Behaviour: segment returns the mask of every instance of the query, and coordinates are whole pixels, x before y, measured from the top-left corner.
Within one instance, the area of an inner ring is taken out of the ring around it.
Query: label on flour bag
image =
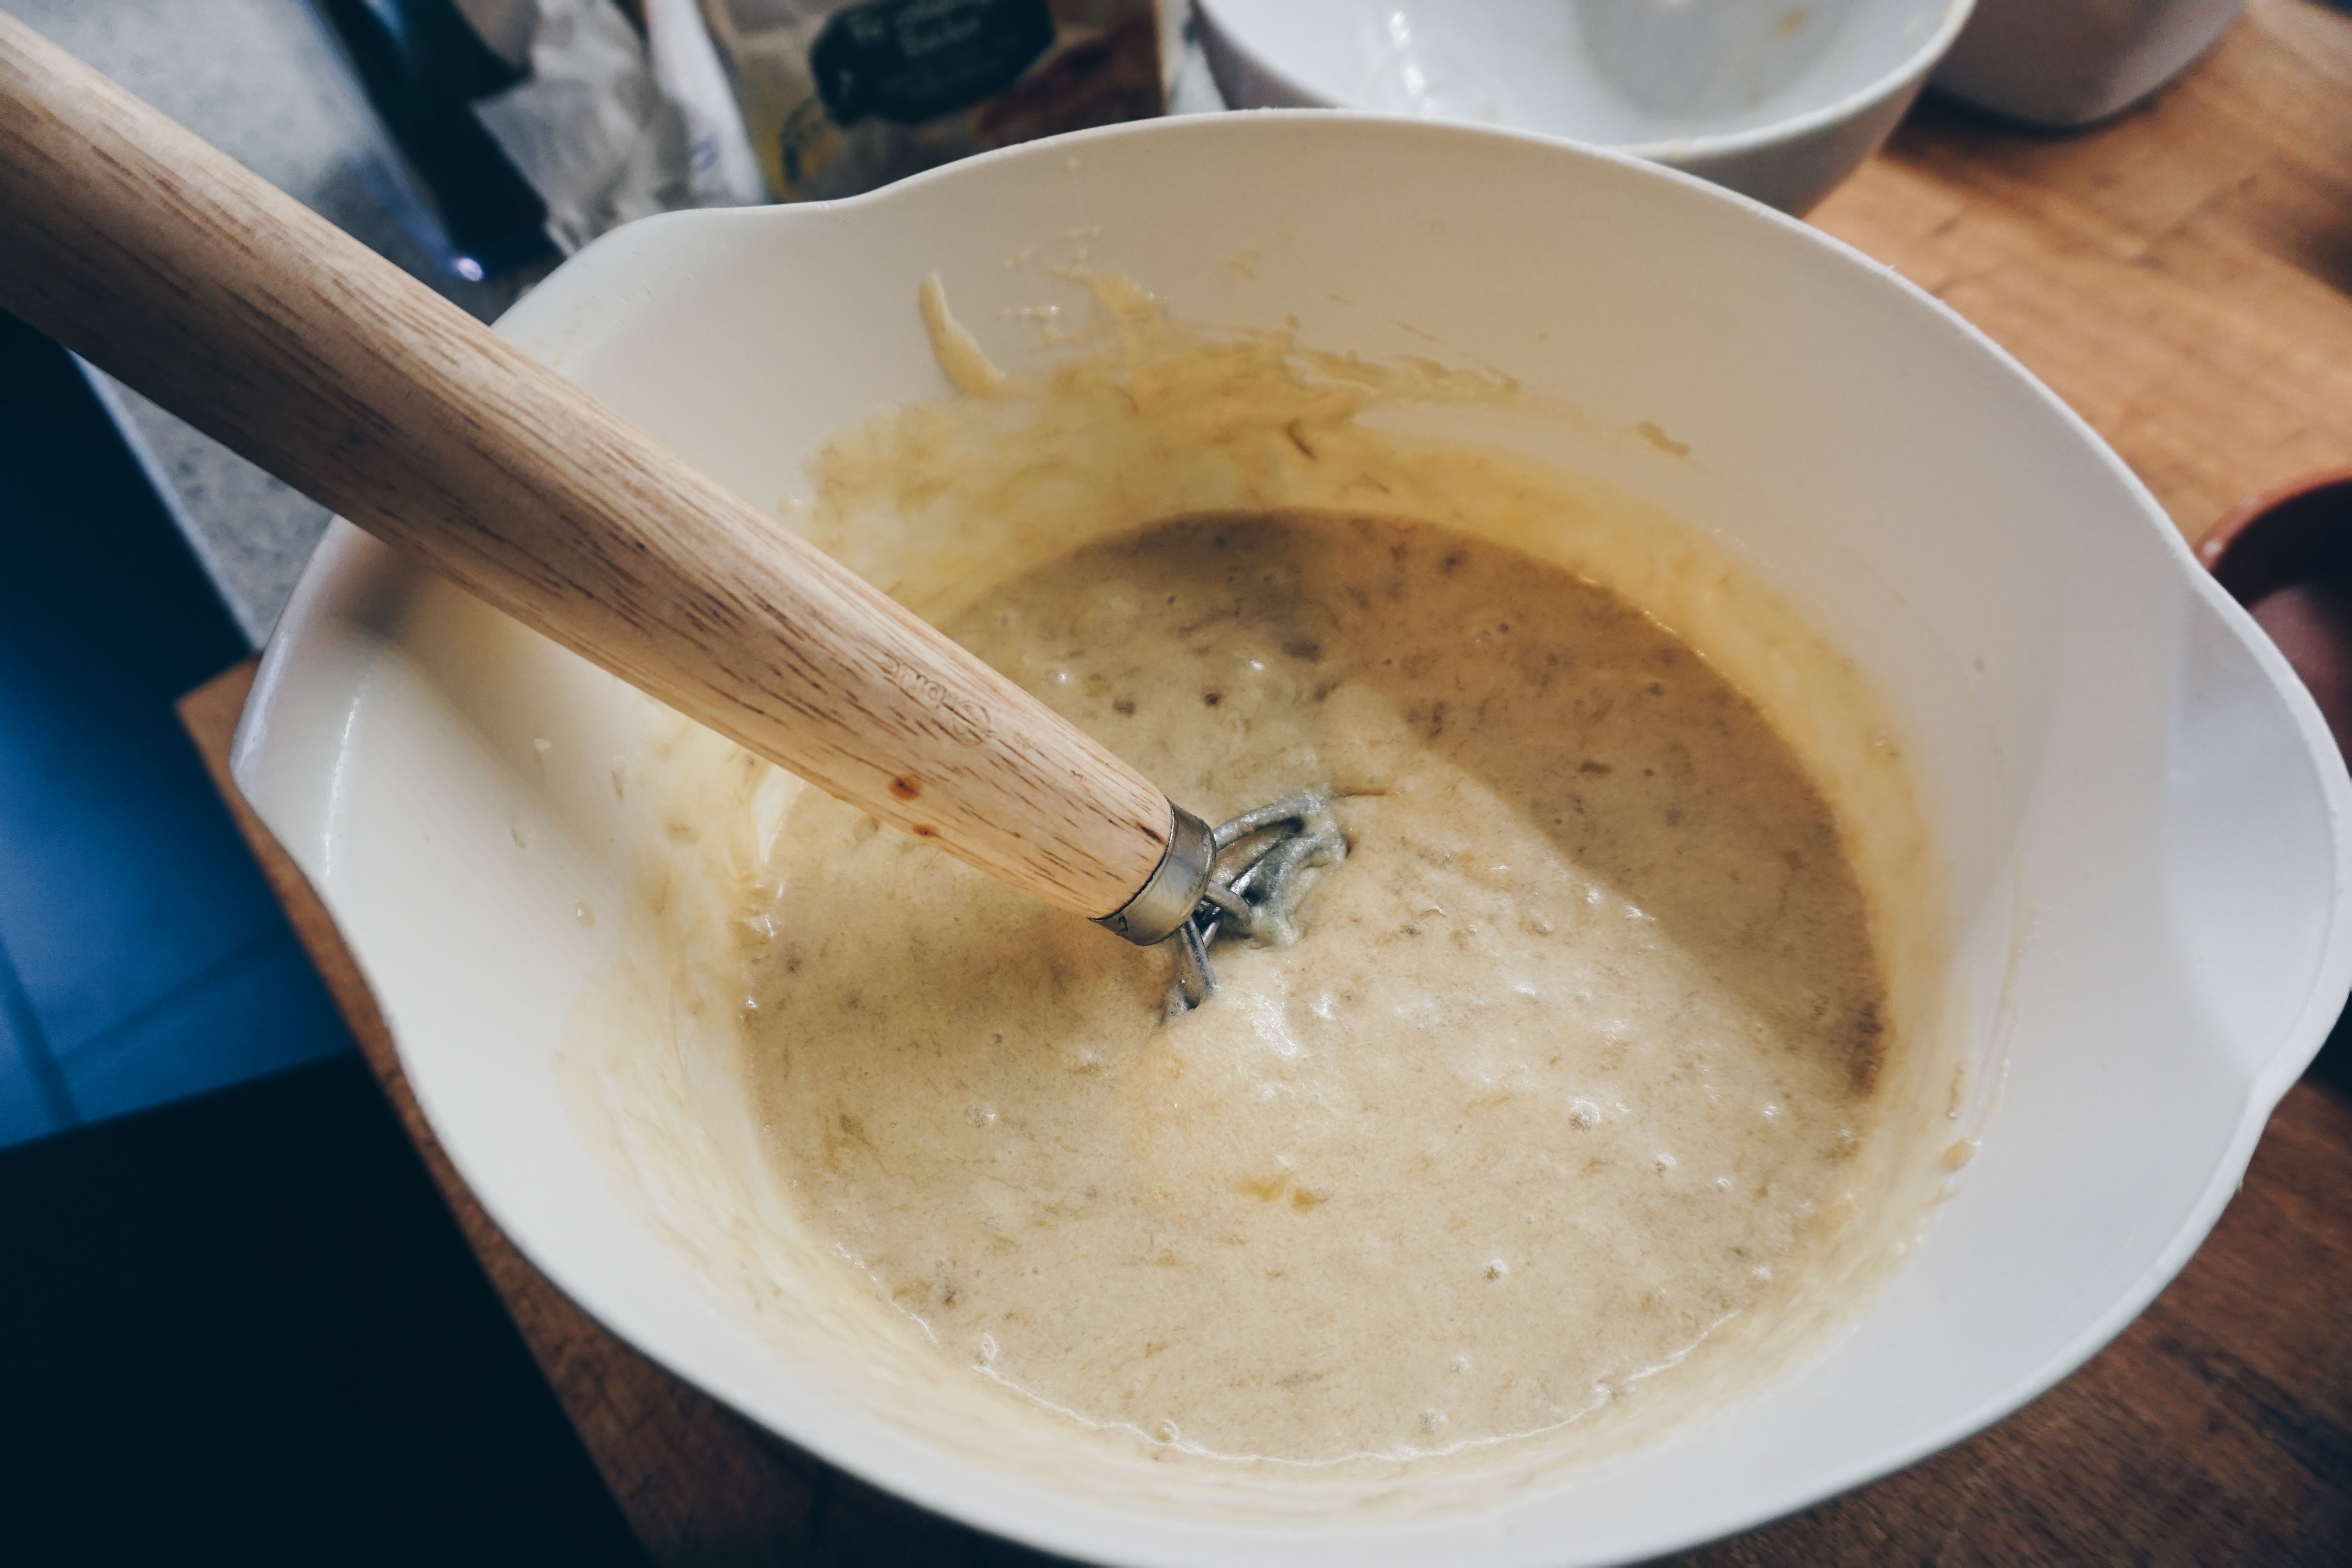
[[[1014,83],[1055,42],[1055,20],[1045,0],[871,0],[836,13],[827,20],[810,51],[810,68],[828,116],[844,128],[870,116],[902,124],[915,124],[979,103]]]
[[[772,194],[784,200],[844,198],[961,157],[1032,138],[1157,114],[1165,107],[1153,0],[699,0]]]

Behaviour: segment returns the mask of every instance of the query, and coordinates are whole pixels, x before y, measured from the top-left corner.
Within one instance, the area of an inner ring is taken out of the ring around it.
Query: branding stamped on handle
[[[881,659],[886,672],[895,686],[940,714],[950,737],[966,745],[979,745],[992,734],[986,709],[954,695],[943,683],[917,666],[886,652]]]

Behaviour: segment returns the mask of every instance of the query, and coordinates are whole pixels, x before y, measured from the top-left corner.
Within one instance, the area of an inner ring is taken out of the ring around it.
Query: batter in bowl
[[[805,1220],[949,1356],[1076,1419],[1199,1453],[1314,1463],[1454,1450],[1561,1427],[1630,1396],[1802,1278],[1811,1247],[1854,1202],[1845,1178],[1874,1128],[1886,1001],[1865,901],[1830,807],[1789,746],[1721,673],[1625,602],[1508,546],[1395,520],[1302,513],[1189,518],[1052,559],[971,603],[948,630],[1211,819],[1308,785],[1337,784],[1352,855],[1317,888],[1296,946],[1223,951],[1225,993],[1163,1026],[1164,967],[810,791],[793,803],[755,922],[778,934],[755,951],[748,1058],[774,1158]]]
[[[643,885],[621,908],[627,959],[583,997],[562,1065],[583,1136],[643,1215],[798,1378],[837,1384],[908,1437],[1152,1510],[1286,1520],[1302,1501],[1396,1514],[1476,1507],[1719,1412],[1813,1353],[1891,1279],[1937,1202],[1962,1093],[1938,865],[1896,738],[1863,673],[1739,560],[1582,464],[1677,484],[1687,449],[1653,428],[1601,429],[1496,378],[1411,357],[1378,363],[1305,348],[1290,333],[1182,328],[1131,282],[1092,279],[1107,317],[1017,375],[1001,375],[927,290],[935,343],[960,395],[880,411],[813,458],[786,521],[1101,738],[1189,807],[1210,817],[1328,785],[1352,850],[1310,889],[1297,946],[1220,948],[1214,1003],[1162,1025],[1170,962],[996,885],[648,703],[643,743],[611,763],[612,830],[637,847]]]

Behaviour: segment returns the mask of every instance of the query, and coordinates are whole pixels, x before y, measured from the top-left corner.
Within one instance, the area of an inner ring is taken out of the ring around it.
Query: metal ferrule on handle
[[[1124,906],[1095,921],[1139,946],[1151,946],[1170,937],[1191,918],[1207,895],[1214,857],[1213,833],[1207,823],[1170,802],[1172,821],[1166,852],[1141,889]]]

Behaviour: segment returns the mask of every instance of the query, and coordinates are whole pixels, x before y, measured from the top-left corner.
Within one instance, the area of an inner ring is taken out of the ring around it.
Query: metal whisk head
[[[1331,810],[1332,792],[1318,790],[1302,793],[1241,815],[1211,830],[1213,860],[1201,902],[1175,933],[1176,968],[1163,1015],[1171,1018],[1197,1007],[1220,985],[1210,960],[1210,946],[1222,935],[1235,935],[1284,947],[1298,939],[1297,913],[1308,869],[1334,865],[1345,859],[1349,847]]]

